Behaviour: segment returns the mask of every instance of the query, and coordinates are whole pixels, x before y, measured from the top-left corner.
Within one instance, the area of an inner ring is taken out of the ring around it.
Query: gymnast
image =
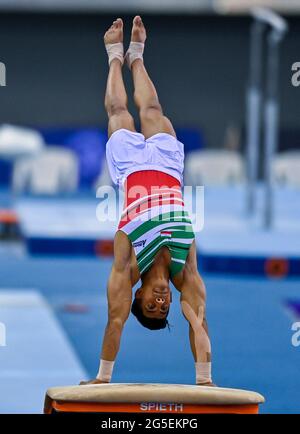
[[[119,18],[115,20],[103,38],[108,56],[109,70],[105,99],[105,106],[109,117],[108,128],[109,138],[106,149],[108,166],[113,182],[125,190],[125,201],[124,208],[114,240],[114,261],[108,283],[108,319],[103,340],[99,371],[95,379],[81,384],[92,384],[107,383],[111,381],[114,363],[119,349],[122,332],[130,311],[144,327],[153,330],[162,329],[169,325],[167,318],[172,300],[170,281],[179,292],[182,312],[189,324],[189,336],[191,349],[195,361],[196,385],[213,386],[211,371],[211,348],[205,313],[206,292],[204,284],[198,272],[195,239],[190,218],[185,210],[181,191],[184,155],[183,144],[177,140],[175,132],[169,119],[164,115],[154,86],[144,65],[143,54],[146,37],[146,32],[141,16],[136,16],[133,21],[131,41],[125,57],[123,49],[123,21]],[[134,121],[127,108],[127,97],[122,75],[122,67],[125,60],[132,73],[134,86],[134,100],[139,112],[141,133],[136,131]],[[132,289],[140,279],[141,284],[132,301]]]

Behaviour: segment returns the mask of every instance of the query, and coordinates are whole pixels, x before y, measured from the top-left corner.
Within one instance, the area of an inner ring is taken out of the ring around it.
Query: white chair
[[[112,181],[110,176],[108,167],[107,163],[106,158],[105,158],[102,165],[102,170],[94,184],[95,191],[96,190],[101,186],[108,186],[112,185]]]
[[[288,151],[277,154],[273,162],[272,169],[273,181],[277,184],[300,188],[300,151]]]
[[[14,164],[13,179],[13,189],[16,193],[27,192],[34,194],[41,194],[52,195],[61,193],[72,192],[76,190],[78,186],[79,173],[77,156],[72,151],[62,148],[53,146],[47,148],[36,156],[20,159]]]
[[[10,159],[14,159],[25,156],[33,155],[41,151],[44,146],[44,139],[40,133],[33,129],[27,128],[4,124],[0,128],[0,157]]]
[[[202,151],[194,151],[187,154],[185,161],[185,174],[184,179],[186,185],[227,185],[240,184],[244,182],[246,177],[243,159],[241,155],[235,151],[221,150],[204,150]]]

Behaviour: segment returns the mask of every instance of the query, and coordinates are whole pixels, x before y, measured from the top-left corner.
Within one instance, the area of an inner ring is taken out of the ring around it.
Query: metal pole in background
[[[251,27],[250,46],[250,72],[249,83],[246,98],[247,109],[246,130],[246,158],[248,185],[247,192],[247,214],[252,215],[255,209],[255,191],[258,174],[258,158],[260,138],[261,112],[261,100],[262,94],[261,90],[262,84],[261,80],[262,72],[262,63],[263,33],[266,26],[262,21],[255,19]]]
[[[288,28],[286,20],[276,13],[269,9],[263,8],[254,8],[251,12],[254,19],[251,30],[250,77],[249,89],[247,95],[247,149],[248,189],[247,206],[248,214],[253,214],[255,207],[255,191],[258,173],[261,111],[262,85],[261,77],[262,67],[263,31],[266,26],[270,26],[272,30],[268,36],[267,82],[267,90],[266,103],[264,109],[264,170],[265,192],[265,204],[263,220],[264,228],[271,228],[273,212],[272,169],[273,157],[277,149],[278,139],[279,112],[278,89],[279,51],[279,44]]]
[[[270,229],[274,218],[274,194],[272,186],[272,165],[275,153],[277,152],[278,146],[279,120],[279,102],[278,93],[279,61],[279,46],[287,27],[286,27],[284,31],[280,31],[274,27],[269,34],[268,39],[267,77],[266,94],[266,99],[264,111],[264,170],[265,192],[265,197],[263,221],[263,225],[265,229]]]

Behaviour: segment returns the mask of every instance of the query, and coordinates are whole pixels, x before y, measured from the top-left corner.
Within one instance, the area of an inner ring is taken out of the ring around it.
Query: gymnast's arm
[[[196,378],[196,383],[199,384],[213,385],[211,378],[211,347],[205,313],[206,307],[206,292],[204,283],[197,269],[197,263],[195,241],[190,249],[186,264],[182,272],[172,279],[174,285],[181,293],[181,306],[183,315],[189,323],[189,337],[191,349],[195,360]]]
[[[121,337],[124,325],[130,313],[132,298],[132,286],[133,286],[131,274],[131,252],[132,246],[127,236],[123,232],[117,231],[114,242],[114,261],[108,282],[107,292],[108,306],[108,319],[103,339],[100,365],[98,374],[96,379],[89,382],[81,382],[81,384],[87,384],[108,383],[112,374],[113,364],[119,350]]]
[[[108,305],[108,319],[105,331],[102,347],[101,359],[110,361],[114,361],[119,350],[120,340],[124,325],[130,313],[132,298],[131,260],[131,251],[132,247],[127,235],[120,231],[117,231],[114,242],[114,261],[108,283],[107,293]]]

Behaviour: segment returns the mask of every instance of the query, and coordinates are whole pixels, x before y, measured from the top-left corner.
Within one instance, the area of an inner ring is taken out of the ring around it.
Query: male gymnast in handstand
[[[81,384],[110,383],[114,364],[119,348],[122,331],[131,311],[142,325],[152,330],[164,329],[168,324],[167,318],[172,300],[170,281],[180,293],[181,308],[184,316],[189,323],[189,335],[191,348],[195,362],[196,384],[201,385],[212,386],[211,365],[211,348],[205,314],[205,287],[197,268],[195,239],[190,219],[185,210],[181,192],[184,156],[183,144],[178,141],[173,127],[169,119],[164,115],[154,86],[144,66],[143,55],[146,33],[141,17],[136,16],[133,21],[131,41],[124,59],[123,43],[123,22],[119,17],[105,33],[104,42],[108,54],[109,70],[105,99],[105,105],[108,115],[108,132],[109,138],[106,149],[108,166],[113,182],[125,190],[125,205],[114,241],[114,261],[108,283],[108,319],[103,340],[99,371],[95,379]],[[136,132],[134,121],[127,108],[127,97],[122,75],[122,67],[125,60],[131,71],[134,84],[134,100],[139,112],[141,127],[141,133]],[[140,279],[141,284],[132,301],[132,288]],[[138,199],[132,192],[139,192]]]

